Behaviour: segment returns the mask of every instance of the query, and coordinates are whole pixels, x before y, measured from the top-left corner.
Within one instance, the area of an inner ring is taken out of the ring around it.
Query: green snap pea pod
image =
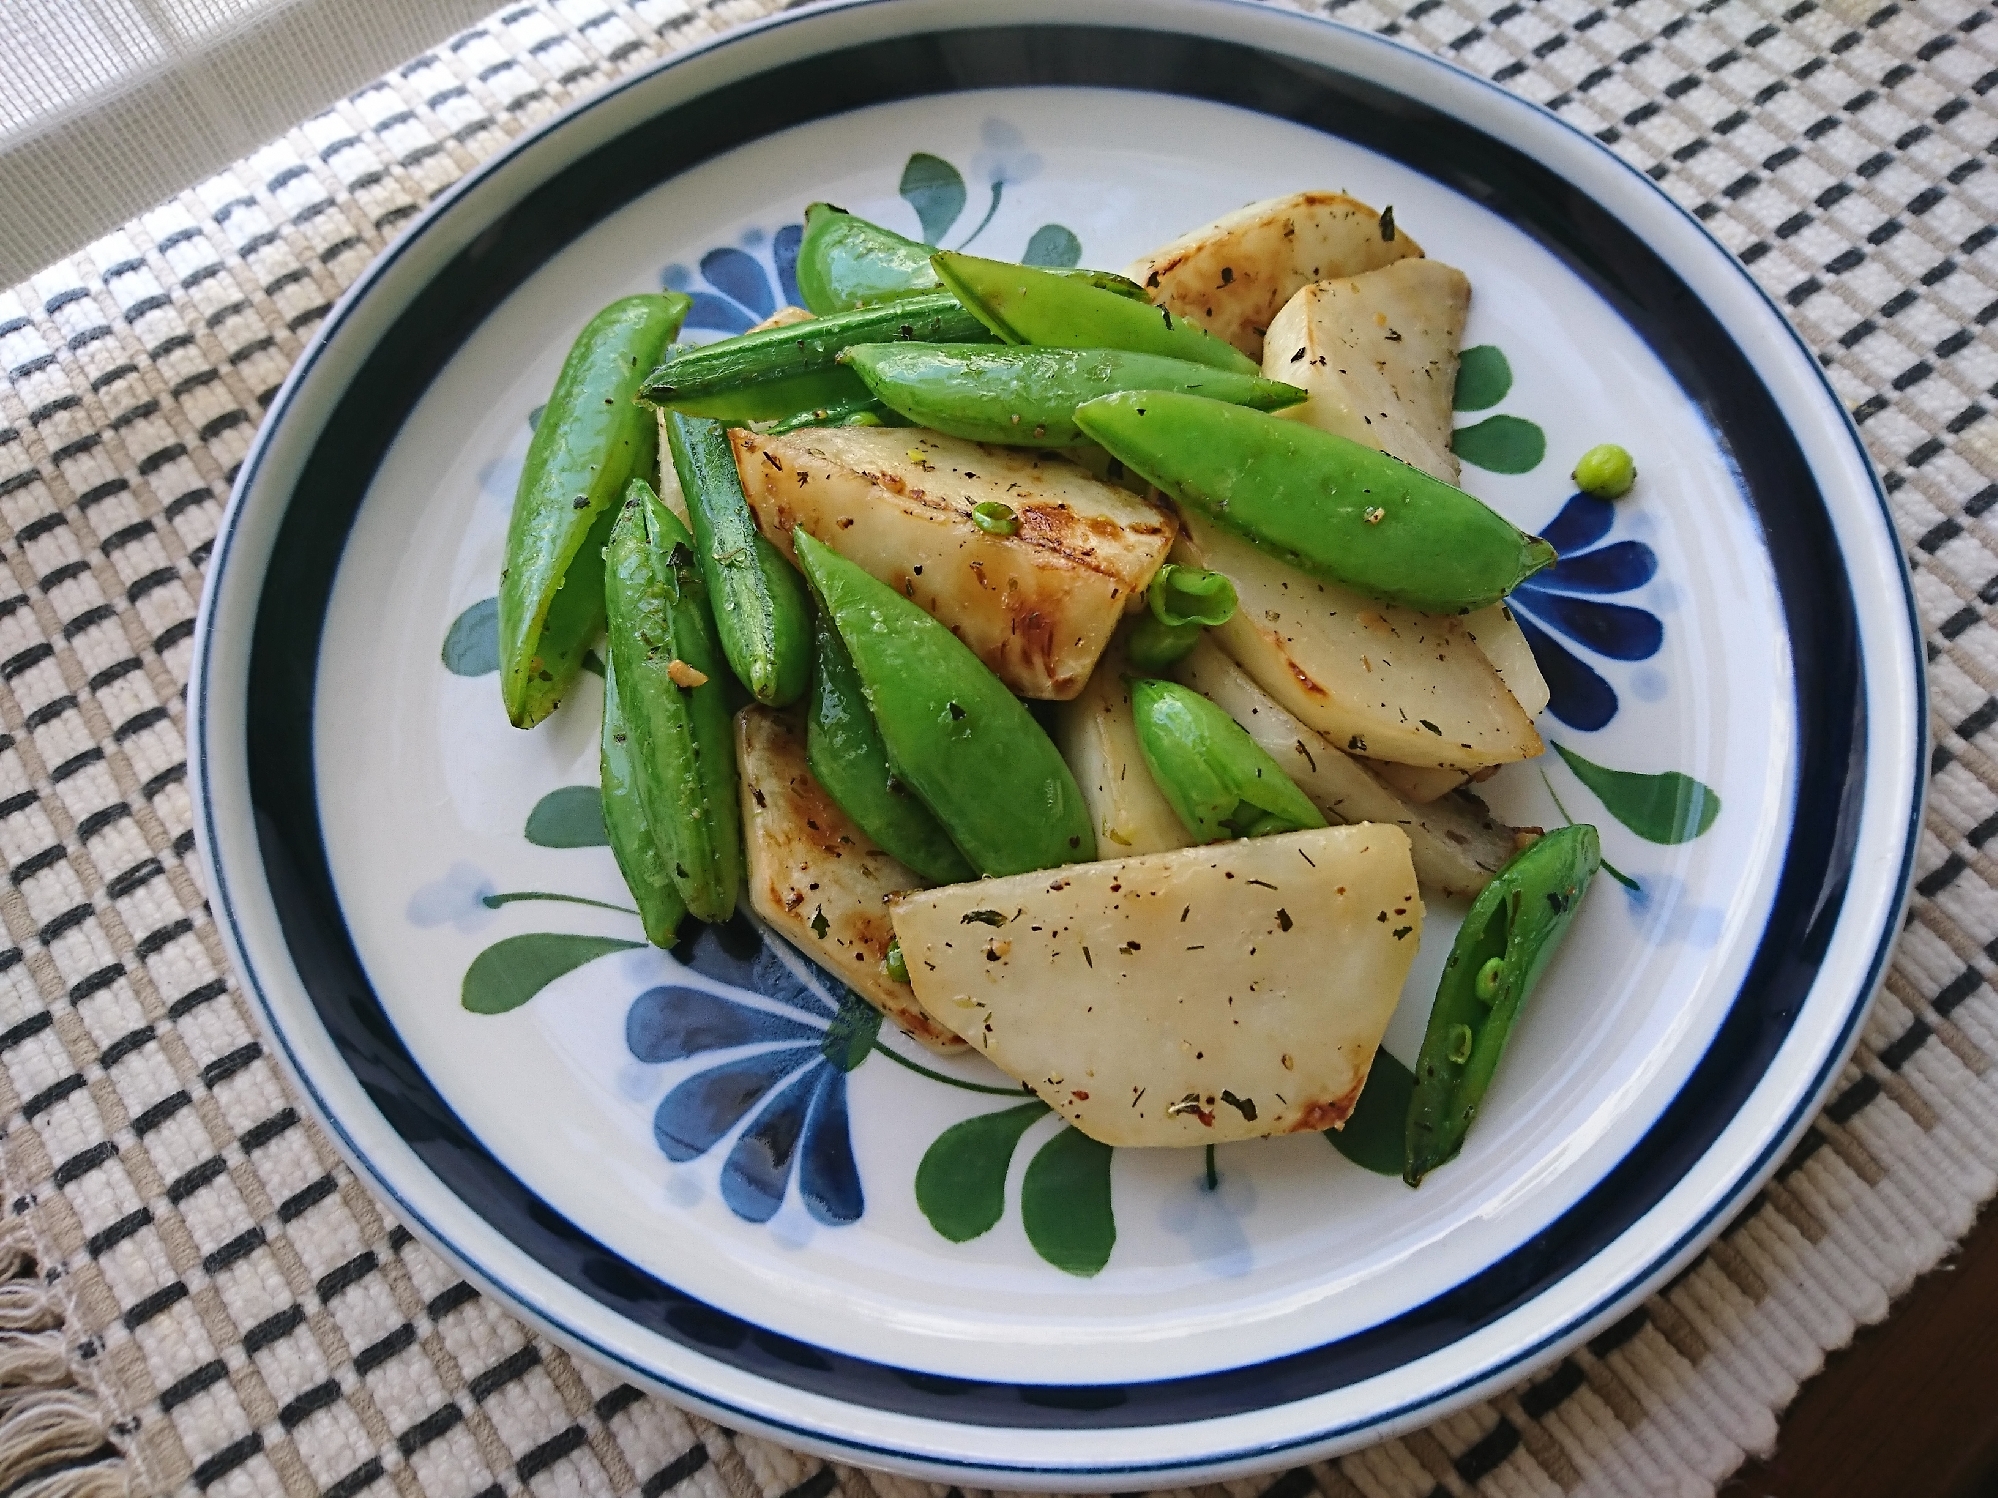
[[[982,443],[1055,448],[1070,447],[1084,440],[1073,418],[1077,406],[1116,391],[1174,389],[1267,411],[1295,405],[1308,393],[1291,385],[1181,360],[1123,350],[895,343],[858,345],[841,353],[840,362],[855,370],[877,398],[919,426]]]
[[[633,399],[639,385],[677,331],[691,303],[683,296],[671,294],[626,297],[600,311],[576,338],[531,438],[511,515],[498,606],[502,695],[510,719],[517,727],[531,727],[560,705],[604,619],[603,551],[628,479],[653,472],[657,446],[655,422]]]
[[[664,423],[670,457],[688,507],[698,560],[723,652],[737,678],[760,703],[785,706],[805,693],[811,670],[811,604],[803,580],[759,530],[744,493],[725,429],[715,421],[667,412]]]
[[[807,757],[814,775],[830,796],[877,845],[931,883],[948,884],[972,881],[977,875],[929,809],[892,773],[886,748],[865,697],[861,679],[836,629],[823,613],[814,623],[815,667],[807,721]]]
[[[614,662],[606,662],[604,708],[600,752],[600,779],[603,820],[613,855],[639,910],[646,936],[654,945],[671,948],[687,909],[641,806],[628,726],[617,690]]]
[[[1252,377],[1260,375],[1259,365],[1194,323],[1173,317],[1169,311],[1045,270],[943,251],[931,260],[942,283],[997,336],[1007,343],[1066,348],[1114,348],[1184,360]]]
[[[1145,392],[1109,395],[1078,408],[1075,420],[1088,436],[1172,497],[1303,571],[1385,600],[1433,613],[1463,613],[1492,604],[1557,558],[1549,542],[1525,534],[1473,496],[1358,442],[1305,425],[1194,395]]]
[[[760,428],[767,435],[780,435],[805,428],[849,426],[907,426],[906,420],[870,395],[867,399],[851,401],[832,407],[823,407],[802,411]]]
[[[640,805],[688,910],[704,921],[726,920],[734,912],[742,876],[742,843],[733,745],[722,660],[695,559],[693,537],[643,480],[633,480],[607,549],[606,582],[611,657],[627,727]]]
[[[1323,816],[1280,767],[1225,711],[1198,693],[1176,683],[1141,678],[1130,681],[1130,696],[1140,750],[1157,784],[1193,837],[1206,842],[1326,827]]]
[[[935,290],[940,283],[930,261],[934,247],[903,236],[827,203],[809,205],[796,267],[799,290],[806,307],[820,315],[881,304],[889,300]],[[1150,300],[1142,287],[1120,274],[1078,268],[1059,270],[1058,274],[1143,302]]]
[[[1431,1170],[1456,1155],[1487,1091],[1518,1013],[1572,922],[1582,896],[1601,862],[1597,828],[1577,823],[1547,834],[1508,861],[1474,902],[1446,961],[1415,1069],[1415,1090],[1407,1116],[1404,1179],[1413,1187]]]
[[[1147,590],[1147,606],[1126,640],[1130,662],[1142,672],[1159,672],[1192,651],[1206,629],[1226,624],[1239,606],[1233,583],[1219,572],[1169,563],[1161,567]]]
[[[1093,860],[1096,854],[1091,818],[1073,775],[1030,712],[948,628],[908,599],[798,529],[793,539],[800,566],[853,661],[895,775],[929,807],[952,841],[979,875],[999,876]]]
[[[872,307],[784,325],[707,344],[675,348],[645,380],[640,394],[654,405],[732,423],[784,419],[805,411],[845,406],[872,398],[857,374],[835,362],[842,351],[853,345],[901,340],[939,343],[992,341],[986,327],[949,293],[934,292]]]

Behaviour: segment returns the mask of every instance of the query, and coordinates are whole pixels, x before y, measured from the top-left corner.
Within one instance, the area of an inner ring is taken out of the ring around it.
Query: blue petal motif
[[[754,320],[760,321],[776,310],[769,278],[758,260],[741,249],[725,246],[710,251],[700,260],[700,271],[708,284],[754,314]]]
[[[864,1212],[865,1199],[853,1154],[847,1108],[846,1075],[836,1066],[828,1066],[818,1082],[807,1122],[799,1174],[800,1193],[810,1214],[820,1222],[834,1227],[858,1220]]]
[[[803,224],[790,224],[777,229],[772,242],[772,254],[781,293],[788,306],[804,306],[796,276],[796,266],[803,233]]]
[[[676,1163],[691,1160],[706,1152],[734,1127],[765,1094],[792,1073],[821,1060],[814,1048],[795,1045],[732,1060],[688,1078],[668,1092],[654,1114],[654,1137],[663,1153]]]
[[[805,1130],[807,1114],[815,1092],[810,1072],[823,1068],[819,1061],[804,1075],[791,1082],[767,1104],[729,1152],[720,1175],[720,1192],[725,1203],[739,1216],[751,1222],[766,1222],[778,1212],[785,1196],[798,1143]]]
[[[1523,605],[1514,609],[1515,619],[1529,644],[1550,692],[1549,710],[1562,722],[1580,731],[1593,731],[1608,725],[1618,710],[1618,697],[1608,682],[1558,642],[1530,621]]]
[[[707,1052],[766,1042],[821,1043],[824,1031],[792,1019],[746,1006],[706,990],[684,987],[657,987],[640,994],[626,1014],[626,1043],[632,1054],[643,1063],[667,1063]]]
[[[1514,613],[1529,612],[1543,623],[1600,654],[1614,659],[1631,661],[1647,659],[1662,647],[1664,629],[1658,618],[1645,610],[1547,591],[1525,584],[1514,592]]]
[[[747,331],[758,319],[732,300],[708,292],[696,290],[689,293],[693,304],[682,326],[685,330],[712,330],[733,334]]]
[[[1563,556],[1581,552],[1602,540],[1614,526],[1615,507],[1609,502],[1578,492],[1572,496],[1552,522],[1541,530],[1540,535]]]
[[[1633,590],[1651,581],[1658,569],[1657,555],[1642,541],[1619,541],[1584,553],[1563,555],[1554,567],[1531,577],[1525,585],[1546,591],[1581,594],[1615,594]]]

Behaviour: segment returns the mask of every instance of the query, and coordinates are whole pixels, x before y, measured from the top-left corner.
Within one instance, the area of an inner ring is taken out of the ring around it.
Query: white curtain
[[[0,0],[0,287],[12,285],[251,151],[322,108],[488,14],[497,0]]]

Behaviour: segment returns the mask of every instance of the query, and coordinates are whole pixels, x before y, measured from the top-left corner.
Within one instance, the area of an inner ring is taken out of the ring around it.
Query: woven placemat
[[[26,1498],[181,1490],[326,1498],[575,1492],[743,1498],[895,1498],[938,1489],[821,1463],[690,1417],[534,1336],[387,1217],[298,1110],[230,978],[194,864],[182,700],[200,577],[233,475],[267,403],[332,301],[426,200],[525,129],[618,75],[776,5],[736,0],[691,11],[674,0],[549,0],[505,10],[0,300],[0,859],[0,1094],[8,1201],[0,1247],[0,1493]],[[1796,1385],[1951,1246],[1998,1183],[1998,865],[1984,847],[1998,825],[1998,637],[1995,633],[1998,382],[1998,170],[1998,23],[1969,0],[1635,3],[1343,0],[1324,9],[1470,66],[1598,136],[1696,212],[1788,309],[1855,414],[1889,488],[1929,634],[1937,766],[1909,927],[1856,1059],[1794,1157],[1724,1236],[1671,1287],[1537,1379],[1409,1437],[1211,1495],[1708,1493],[1750,1452],[1766,1451]]]

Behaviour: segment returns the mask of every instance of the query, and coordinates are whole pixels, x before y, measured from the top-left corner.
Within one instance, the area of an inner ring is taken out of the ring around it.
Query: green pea
[[[1622,446],[1614,444],[1601,444],[1588,450],[1578,462],[1572,476],[1578,489],[1593,496],[1606,499],[1617,499],[1628,493],[1635,483],[1636,467],[1632,455]]]
[[[1088,436],[1169,495],[1298,569],[1381,599],[1429,612],[1460,613],[1490,605],[1557,558],[1551,544],[1523,533],[1476,498],[1361,443],[1296,422],[1194,395],[1171,392],[1125,392],[1088,402],[1076,411],[1076,422]]]
[[[529,728],[553,712],[572,684],[604,620],[603,552],[628,480],[654,474],[658,436],[652,416],[632,400],[645,374],[677,331],[692,302],[680,295],[641,295],[618,300],[593,317],[573,343],[530,441],[510,518],[498,605],[501,687],[507,714],[516,727]]]
[[[1549,833],[1509,860],[1474,901],[1446,961],[1415,1069],[1415,1087],[1407,1117],[1403,1174],[1411,1186],[1457,1154],[1484,1098],[1522,1006],[1559,946],[1601,861],[1597,828],[1577,823]]]
[[[1328,825],[1314,805],[1252,737],[1212,701],[1179,684],[1151,679],[1132,679],[1130,697],[1140,749],[1157,785],[1191,834],[1203,842],[1319,828]]]
[[[985,533],[1000,536],[1016,535],[1020,528],[1018,517],[1011,507],[999,501],[982,501],[973,507],[971,517],[975,526]]]
[[[1174,318],[1171,312],[1053,272],[944,251],[931,259],[939,279],[985,326],[1006,343],[1070,349],[1120,349],[1187,361],[1257,378],[1261,369],[1244,355],[1194,323]]]
[[[839,359],[857,372],[876,397],[917,425],[974,441],[1004,445],[1068,448],[1084,440],[1073,418],[1078,405],[1123,390],[1177,390],[1265,410],[1276,410],[1306,399],[1306,392],[1294,386],[1183,359],[1105,348],[1096,349],[880,343],[852,346]]]
[[[891,942],[883,962],[883,970],[892,981],[904,984],[910,983],[906,960],[898,938]]]
[[[688,909],[674,882],[663,851],[648,822],[640,800],[627,723],[619,697],[613,660],[605,662],[603,722],[600,743],[600,779],[603,819],[611,850],[638,909],[648,941],[665,949],[677,941],[677,929]]]
[[[896,775],[926,805],[977,873],[996,877],[1093,860],[1096,853],[1091,817],[1071,771],[1027,707],[945,626],[908,599],[799,529],[793,535],[799,564],[857,669],[868,705]]]
[[[1147,607],[1128,636],[1127,647],[1132,664],[1143,672],[1158,672],[1191,652],[1206,629],[1227,623],[1239,606],[1233,583],[1221,573],[1169,563],[1160,568],[1147,590]]]

